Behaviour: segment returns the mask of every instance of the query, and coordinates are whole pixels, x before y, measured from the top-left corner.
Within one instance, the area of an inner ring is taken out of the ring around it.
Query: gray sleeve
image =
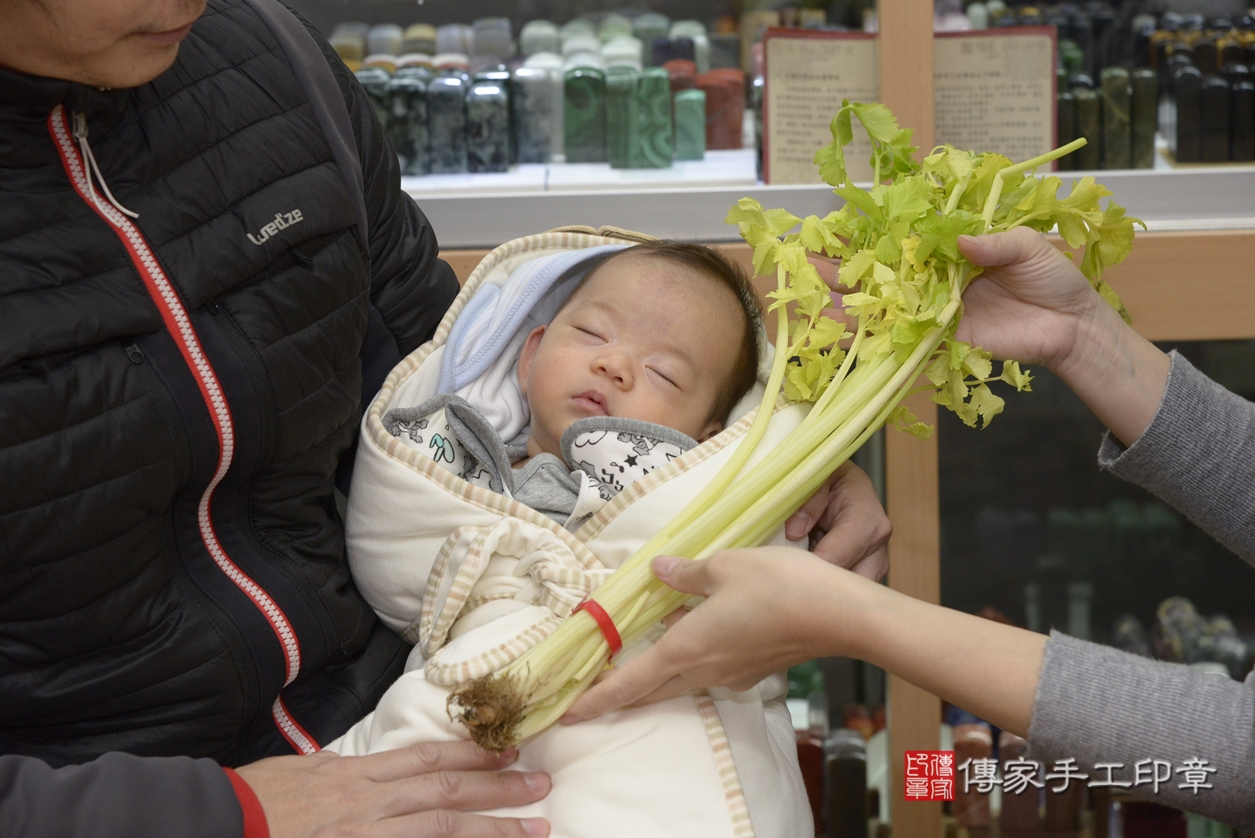
[[[1194,670],[1184,665],[1157,662],[1055,632],[1047,645],[1028,738],[1034,757],[1051,768],[1055,761],[1073,758],[1090,779],[1107,777],[1107,772],[1092,769],[1095,762],[1124,763],[1125,769],[1112,771],[1112,780],[1132,781],[1135,763],[1146,758],[1171,762],[1174,779],[1160,786],[1157,795],[1148,783],[1128,790],[1138,796],[1199,813],[1249,831],[1255,827],[1255,674],[1244,683]],[[1175,771],[1191,758],[1202,758],[1217,772],[1206,775],[1214,788],[1195,791],[1179,788],[1185,777]]]
[[[1255,404],[1231,393],[1206,377],[1175,351],[1165,395],[1152,422],[1137,441],[1125,451],[1107,434],[1099,454],[1099,466],[1156,494],[1246,561],[1255,562]]]
[[[53,768],[38,758],[0,754],[0,836],[56,836],[63,838],[153,838],[175,836],[182,838],[240,838],[243,833],[243,816],[239,802],[223,770],[213,760],[182,757],[140,757],[111,752],[87,764]]]

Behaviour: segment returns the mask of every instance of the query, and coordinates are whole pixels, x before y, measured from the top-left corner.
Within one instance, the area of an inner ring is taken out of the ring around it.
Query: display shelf
[[[723,221],[728,209],[741,197],[752,196],[768,207],[786,207],[796,215],[825,214],[840,207],[841,201],[828,186],[766,186],[752,179],[752,152],[721,152],[729,158],[708,165],[733,177],[739,170],[742,182],[721,185],[701,184],[701,167],[689,165],[687,173],[673,170],[611,170],[603,164],[517,167],[530,170],[548,170],[547,186],[524,187],[515,172],[499,175],[450,175],[403,179],[403,185],[430,219],[443,248],[490,248],[514,238],[570,224],[610,225],[668,238],[713,242],[738,240],[736,229]],[[1060,173],[1064,195],[1079,178],[1090,174],[1111,190],[1130,215],[1143,219],[1151,232],[1255,229],[1255,167],[1224,166],[1163,171],[1135,170]],[[673,181],[665,184],[656,172],[672,172]],[[657,182],[631,184],[630,175]],[[617,176],[621,185],[613,189],[607,181]],[[529,172],[530,182],[537,183],[536,172]]]
[[[757,183],[756,154],[753,149],[708,150],[703,160],[675,160],[669,168],[645,169],[615,169],[606,164],[570,164],[549,166],[548,191],[604,190],[608,188],[631,189],[698,189],[708,187],[752,186]]]
[[[736,228],[724,224],[723,218],[738,199],[750,194],[769,206],[787,206],[797,214],[825,214],[840,205],[828,187],[743,185],[696,188],[596,189],[479,195],[426,195],[416,200],[433,225],[442,248],[491,248],[511,239],[573,224],[609,225],[667,238],[711,242],[736,240]]]
[[[545,163],[514,165],[508,172],[492,173],[433,174],[421,176],[402,176],[401,181],[402,188],[424,207],[433,198],[453,196],[468,197],[492,196],[499,193],[533,193],[546,191],[549,168]]]
[[[501,173],[449,174],[402,178],[402,188],[423,206],[432,199],[451,197],[493,197],[502,193],[527,194],[554,192],[667,189],[695,189],[753,185],[757,183],[755,152],[751,149],[708,151],[704,160],[675,161],[671,167],[660,169],[616,169],[604,163],[550,164],[521,164]]]

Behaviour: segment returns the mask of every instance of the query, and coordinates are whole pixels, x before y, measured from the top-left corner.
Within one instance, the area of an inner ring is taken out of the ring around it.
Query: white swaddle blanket
[[[694,496],[716,473],[748,429],[747,396],[729,429],[650,472],[603,504],[572,532],[511,498],[463,480],[431,456],[432,448],[388,434],[381,417],[390,409],[416,406],[440,392],[459,394],[490,419],[506,443],[527,437],[526,401],[508,402],[521,336],[549,318],[594,260],[623,245],[601,236],[551,233],[509,243],[490,255],[472,277],[431,341],[401,362],[365,415],[346,526],[354,581],[385,622],[415,646],[405,672],[372,713],[327,748],[346,755],[386,750],[418,742],[465,739],[466,731],[450,721],[445,705],[451,686],[498,670],[546,636],[615,569]],[[518,768],[551,774],[554,790],[544,801],[491,814],[545,817],[555,838],[670,836],[705,838],[811,838],[814,829],[797,765],[792,725],[784,705],[786,684],[782,673],[743,693],[722,690],[615,713],[573,726],[552,728],[522,744]],[[805,415],[804,407],[778,408],[752,461],[759,459]],[[662,627],[616,658],[625,661],[659,637]]]

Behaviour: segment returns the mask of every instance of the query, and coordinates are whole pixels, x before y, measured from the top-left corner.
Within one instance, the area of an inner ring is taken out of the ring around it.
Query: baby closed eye
[[[677,389],[680,389],[679,385],[675,380],[664,373],[662,371],[652,367],[646,367],[649,371],[669,385]]]

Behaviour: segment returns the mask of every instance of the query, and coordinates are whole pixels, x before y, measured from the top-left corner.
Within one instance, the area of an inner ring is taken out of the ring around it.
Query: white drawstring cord
[[[101,172],[88,143],[87,139],[88,131],[84,113],[72,113],[73,133],[78,142],[83,157],[86,163],[87,174],[86,178],[88,190],[94,203],[99,201],[92,184],[93,173],[109,202],[117,209],[126,215],[134,219],[138,219],[139,215],[120,204],[112,194]]]

